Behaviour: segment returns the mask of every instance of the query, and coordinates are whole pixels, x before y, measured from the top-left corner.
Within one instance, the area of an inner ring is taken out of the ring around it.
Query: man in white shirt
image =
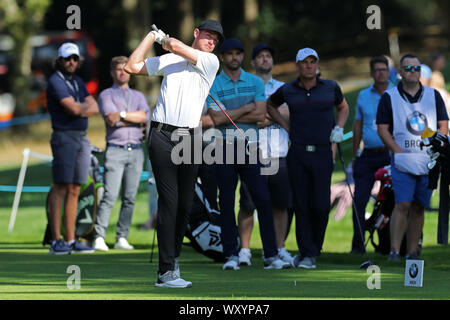
[[[131,74],[153,76],[164,76],[159,97],[152,117],[151,130],[149,136],[149,157],[152,165],[159,197],[158,202],[157,230],[159,253],[159,266],[157,287],[167,287],[184,288],[193,286],[191,282],[181,279],[178,260],[189,215],[192,205],[195,182],[197,175],[198,165],[193,162],[194,155],[191,151],[191,160],[187,163],[175,164],[172,158],[172,152],[177,143],[174,139],[183,143],[193,143],[194,138],[194,128],[198,126],[206,98],[213,83],[219,67],[219,60],[212,52],[216,46],[223,38],[223,29],[219,22],[212,20],[208,20],[201,23],[194,31],[194,40],[191,46],[186,45],[177,39],[168,37],[161,30],[149,32],[129,58],[125,70]],[[155,41],[161,44],[163,49],[170,52],[162,56],[145,59],[145,54]],[[201,130],[197,130],[195,133],[201,134]]]

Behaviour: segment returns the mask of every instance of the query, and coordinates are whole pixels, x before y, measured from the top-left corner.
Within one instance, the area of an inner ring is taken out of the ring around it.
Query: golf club
[[[150,261],[148,262],[152,263],[153,257],[154,248],[156,233],[156,228],[155,226],[154,231],[152,245],[151,250]]]
[[[349,190],[350,195],[351,195],[354,212],[357,219],[359,232],[361,237],[362,242],[364,245],[364,252],[367,259],[368,260],[364,262],[360,265],[360,269],[365,269],[374,264],[370,261],[366,248],[366,244],[364,235],[359,218],[359,217],[356,206],[354,196],[351,189],[347,174],[344,160],[343,155],[341,148],[340,143],[337,143],[337,147],[342,167],[345,174],[345,181]]]
[[[220,105],[212,96],[211,94],[208,94],[209,96],[215,103],[230,121],[233,125],[239,132],[244,138],[246,142],[246,154],[249,155],[250,153],[250,145],[256,143],[254,142],[250,142],[244,133],[234,122],[231,118]]]

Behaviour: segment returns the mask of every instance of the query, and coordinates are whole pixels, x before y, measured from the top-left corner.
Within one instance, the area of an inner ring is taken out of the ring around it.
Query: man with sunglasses
[[[86,135],[86,131],[88,127],[88,117],[95,115],[99,112],[97,102],[89,93],[82,79],[74,74],[80,66],[80,55],[78,46],[73,43],[63,43],[58,50],[58,57],[55,63],[56,72],[50,77],[47,89],[47,106],[50,114],[53,131],[50,141],[53,155],[52,172],[54,185],[50,193],[49,201],[50,207],[50,222],[53,239],[50,250],[50,254],[69,254],[73,252],[80,252],[89,253],[95,251],[91,248],[84,246],[77,242],[75,238],[75,225],[79,192],[81,185],[87,182],[88,172],[90,165],[90,143]],[[61,211],[61,204],[64,199],[64,240],[61,239],[60,227]]]
[[[376,120],[376,116],[378,104],[383,93],[392,86],[389,81],[389,72],[388,59],[384,56],[377,56],[370,59],[370,74],[374,81],[373,85],[361,91],[358,95],[353,130],[353,176],[355,184],[355,192],[354,194],[356,210],[353,211],[353,236],[351,252],[356,254],[365,252],[364,246],[358,225],[358,220],[361,224],[361,230],[364,230],[365,213],[365,209],[370,197],[373,186],[375,182],[375,172],[379,169],[389,164],[390,160],[389,152],[379,137],[377,131]],[[360,144],[363,140],[363,150],[360,149]],[[359,220],[355,217],[357,213]]]
[[[406,259],[416,259],[419,254],[419,242],[424,222],[424,209],[429,206],[432,190],[428,188],[428,170],[427,165],[429,158],[425,150],[420,149],[421,134],[426,127],[435,131],[439,130],[442,134],[448,134],[448,117],[442,97],[436,90],[422,85],[419,80],[420,78],[421,64],[417,56],[410,54],[405,54],[400,61],[400,74],[402,78],[401,82],[395,87],[386,91],[381,98],[378,108],[377,116],[378,134],[386,146],[392,153],[391,172],[396,203],[392,214],[390,226],[391,251],[387,260],[391,261],[400,260],[400,246],[405,233],[407,237],[407,250]]]

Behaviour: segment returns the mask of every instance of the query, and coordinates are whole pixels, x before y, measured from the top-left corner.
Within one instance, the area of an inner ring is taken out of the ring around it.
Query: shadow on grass
[[[243,267],[238,271],[222,271],[222,263],[216,263],[188,247],[184,248],[180,258],[181,276],[193,282],[193,288],[185,290],[175,290],[155,287],[158,265],[158,253],[155,247],[153,263],[149,264],[149,250],[120,251],[112,250],[106,253],[83,254],[64,256],[53,256],[48,254],[48,249],[41,249],[36,244],[33,250],[28,249],[13,251],[2,249],[0,256],[0,282],[3,293],[43,299],[47,294],[66,299],[86,299],[90,297],[97,299],[284,299],[303,299],[307,298],[320,299],[386,299],[441,299],[449,297],[450,287],[450,276],[448,272],[450,258],[447,253],[448,247],[442,246],[425,247],[423,255],[425,262],[425,287],[419,290],[411,290],[403,286],[404,276],[404,262],[393,263],[387,262],[387,257],[376,254],[371,255],[372,261],[380,266],[382,274],[382,290],[368,290],[367,281],[370,274],[358,268],[365,256],[342,253],[324,253],[317,259],[317,269],[313,270],[298,269],[280,270],[264,270],[261,258],[254,256],[251,267]],[[66,269],[71,265],[80,266],[82,291],[74,291],[66,289],[66,282],[69,276]]]

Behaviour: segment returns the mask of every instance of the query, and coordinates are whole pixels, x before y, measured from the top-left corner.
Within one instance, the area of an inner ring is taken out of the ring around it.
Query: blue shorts
[[[52,150],[53,156],[52,168],[53,180],[55,184],[71,183],[82,184],[86,183],[88,177],[90,165],[90,143],[86,135],[81,131],[59,131],[54,130],[52,134],[50,142]]]
[[[428,188],[428,175],[424,175],[418,176],[407,173],[402,172],[395,168],[395,166],[392,162],[391,167],[391,172],[393,187],[395,198],[395,203],[402,202],[415,202],[421,205],[426,208],[429,208],[430,201],[433,190]]]

